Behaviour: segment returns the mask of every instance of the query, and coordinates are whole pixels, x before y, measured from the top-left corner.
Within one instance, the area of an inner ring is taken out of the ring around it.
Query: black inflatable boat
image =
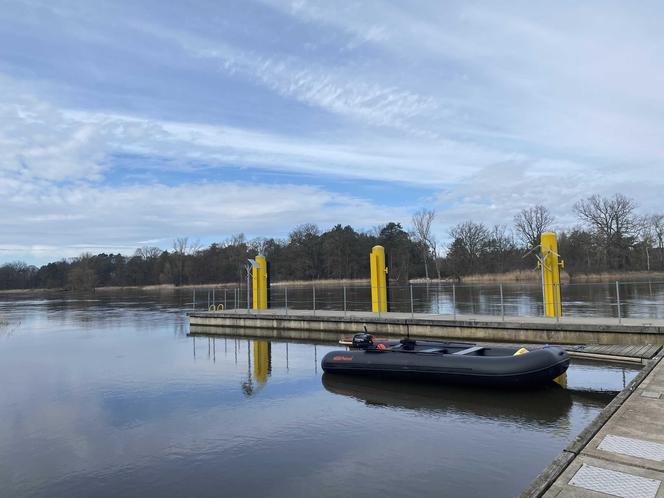
[[[569,365],[569,356],[561,347],[547,346],[530,351],[522,348],[495,346],[487,347],[466,343],[404,339],[398,342],[381,340],[375,342],[370,334],[356,334],[353,338],[351,350],[329,352],[322,360],[322,368],[327,373],[337,373],[418,379],[436,382],[510,387],[529,386],[545,384],[565,373]]]

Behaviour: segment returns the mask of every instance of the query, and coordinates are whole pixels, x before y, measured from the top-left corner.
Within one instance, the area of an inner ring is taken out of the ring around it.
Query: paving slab
[[[586,443],[576,447],[572,444],[566,451],[568,455],[563,466],[558,466],[558,470],[565,468],[548,486],[542,485],[531,495],[550,497],[584,497],[617,496],[629,498],[664,498],[664,399],[652,395],[664,391],[664,363],[661,352],[652,362],[650,370],[621,404]],[[541,489],[546,489],[542,495]]]

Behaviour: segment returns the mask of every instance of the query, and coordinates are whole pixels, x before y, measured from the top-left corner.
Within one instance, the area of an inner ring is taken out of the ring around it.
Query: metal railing
[[[443,315],[455,318],[460,315],[489,315],[504,320],[510,317],[544,317],[544,308],[542,286],[534,283],[461,284],[445,282],[412,284],[390,285],[388,289],[388,309],[393,312],[433,315]],[[664,281],[613,281],[611,282],[573,283],[560,285],[562,317],[551,317],[552,321],[572,317],[612,318],[621,324],[624,319],[664,319]],[[341,311],[345,314],[360,311],[371,311],[371,287],[367,285],[273,285],[270,290],[270,308],[279,309],[286,314],[294,310],[308,310],[315,314],[323,310]],[[193,290],[190,310],[245,310],[252,313],[245,286],[231,287],[200,287]],[[559,295],[554,288],[553,297]]]

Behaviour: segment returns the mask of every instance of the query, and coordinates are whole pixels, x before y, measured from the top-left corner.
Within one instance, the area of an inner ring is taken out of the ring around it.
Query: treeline
[[[379,244],[385,246],[392,278],[404,280],[421,274],[421,259],[423,252],[413,236],[398,223],[389,223],[370,232],[357,231],[351,227],[338,225],[323,233],[316,225],[307,224],[296,227],[285,240],[258,238],[247,240],[241,233],[221,243],[215,243],[206,248],[186,238],[176,239],[171,250],[148,247],[138,249],[132,257],[115,254],[84,254],[76,258],[49,263],[39,268],[21,263],[11,263],[0,267],[0,289],[47,288],[90,289],[103,286],[140,286],[160,284],[184,285],[229,282],[244,283],[246,278],[245,268],[248,259],[264,253],[271,265],[271,279],[277,280],[357,279],[369,277],[368,255],[374,245]]]
[[[38,268],[21,262],[6,264],[0,268],[0,289],[58,288],[87,289],[103,286],[140,286],[162,284],[181,285],[244,282],[247,259],[263,253],[270,261],[272,279],[278,281],[293,280],[342,279],[368,278],[369,274],[368,256],[372,246],[379,244],[385,247],[391,280],[405,282],[412,278],[456,278],[477,273],[494,273],[533,268],[535,259],[527,253],[536,249],[542,232],[555,229],[555,219],[545,206],[536,206],[519,212],[511,225],[489,226],[471,221],[460,222],[449,231],[449,244],[442,248],[432,232],[435,211],[423,209],[414,214],[409,230],[394,221],[370,231],[358,231],[351,227],[338,225],[323,232],[314,224],[297,226],[285,240],[270,238],[245,239],[242,234],[204,248],[186,238],[177,239],[170,250],[148,247],[140,248],[131,256],[116,254],[84,254],[76,258],[49,263]],[[664,270],[664,214],[639,215],[635,201],[617,193],[614,197],[592,196],[577,203],[574,208],[579,224],[571,229],[559,230],[559,251],[570,274],[619,271]]]

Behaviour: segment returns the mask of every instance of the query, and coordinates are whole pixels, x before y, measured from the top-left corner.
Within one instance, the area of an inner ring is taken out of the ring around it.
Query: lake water
[[[514,283],[502,285],[502,299],[500,284],[476,284],[454,285],[448,283],[432,284],[416,284],[412,285],[412,310],[417,313],[458,314],[473,314],[517,316],[543,316],[542,287],[535,283]],[[664,282],[644,281],[620,282],[617,289],[615,282],[606,282],[567,284],[561,286],[563,316],[602,317],[616,318],[664,318]],[[321,309],[340,310],[367,311],[371,309],[371,291],[369,285],[350,285],[345,288],[338,285],[300,286],[272,286],[271,303],[273,307],[297,309]],[[189,306],[203,311],[211,304],[223,304],[228,308],[238,307],[246,308],[246,287],[241,289],[222,289],[200,288],[196,291],[195,304],[192,289],[185,296]],[[389,301],[390,311],[411,312],[411,286],[392,283],[389,289]]]
[[[573,361],[566,386],[521,392],[429,386],[322,375],[319,362],[325,353],[338,347],[332,344],[271,342],[232,338],[189,337],[183,309],[191,299],[191,292],[158,294],[99,292],[93,296],[61,294],[0,296],[0,316],[6,323],[0,327],[0,496],[253,496],[278,497],[311,496],[516,496],[566,446],[637,373],[637,367]]]

